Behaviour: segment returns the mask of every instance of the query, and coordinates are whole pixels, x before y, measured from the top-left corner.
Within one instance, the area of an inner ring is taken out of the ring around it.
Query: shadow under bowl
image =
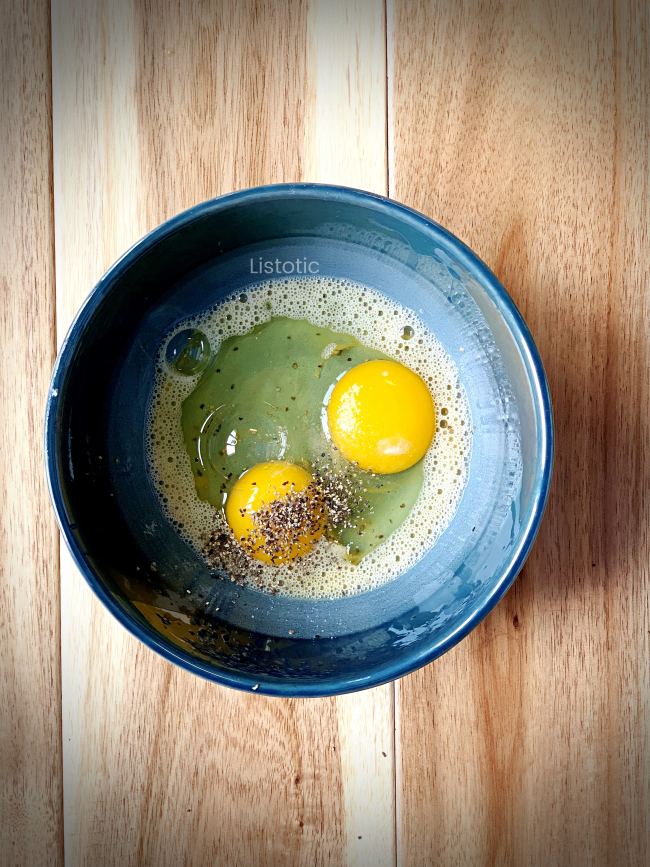
[[[46,460],[52,497],[62,530],[77,565],[96,594],[125,627],[158,653],[188,670],[228,686],[285,696],[310,696],[343,693],[384,683],[430,662],[464,637],[504,595],[524,562],[537,531],[548,492],[552,458],[552,419],[548,388],[539,355],[521,315],[499,281],[468,248],[438,224],[396,202],[361,191],[324,185],[297,184],[262,187],[235,193],[196,206],[165,223],[136,244],[100,280],[73,323],[57,359],[46,410]],[[467,485],[456,513],[443,534],[414,567],[377,589],[351,598],[304,600],[269,595],[219,579],[171,525],[161,507],[147,462],[145,421],[161,338],[181,320],[261,280],[250,265],[260,259],[316,262],[320,276],[345,277],[371,286],[417,312],[456,363],[472,412],[473,438]]]

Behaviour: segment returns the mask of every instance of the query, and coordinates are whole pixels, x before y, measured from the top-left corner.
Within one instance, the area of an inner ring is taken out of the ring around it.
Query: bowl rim
[[[553,463],[554,433],[550,392],[541,357],[526,323],[506,289],[482,260],[453,233],[418,211],[385,196],[351,187],[305,182],[265,185],[231,192],[197,204],[165,221],[133,244],[101,277],[80,308],[60,346],[53,372],[45,409],[45,464],[49,490],[59,526],[74,562],[93,591],[106,607],[129,632],[167,660],[210,681],[249,692],[284,697],[319,697],[343,694],[382,685],[410,673],[431,662],[452,648],[486,617],[505,594],[522,568],[537,534],[547,501]],[[159,242],[195,221],[236,204],[260,201],[275,198],[309,198],[364,206],[378,212],[389,213],[422,232],[446,252],[451,251],[476,280],[502,316],[522,356],[532,394],[537,420],[538,459],[530,506],[522,519],[516,543],[499,574],[495,573],[491,590],[481,605],[473,610],[464,621],[425,648],[369,669],[362,675],[339,675],[305,681],[285,681],[275,678],[267,680],[212,667],[162,639],[161,635],[142,626],[118,602],[89,563],[72,530],[66,514],[58,459],[59,393],[78,342],[91,316],[113,285],[133,263]]]

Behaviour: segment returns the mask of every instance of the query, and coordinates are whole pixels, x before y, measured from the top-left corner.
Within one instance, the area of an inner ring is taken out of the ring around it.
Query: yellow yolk
[[[357,365],[342,376],[332,391],[327,407],[328,428],[333,442],[346,458],[365,470],[381,474],[399,473],[416,464],[425,454],[432,440],[435,428],[435,411],[433,399],[424,381],[414,372],[398,362],[387,360],[374,360]]]
[[[257,464],[243,473],[233,486],[226,500],[225,509],[226,519],[237,540],[250,555],[261,561],[278,565],[307,554],[324,532],[325,520],[323,505],[316,491],[312,487],[314,480],[310,473],[298,465],[282,461],[270,461]],[[291,526],[289,519],[293,510],[298,526]]]

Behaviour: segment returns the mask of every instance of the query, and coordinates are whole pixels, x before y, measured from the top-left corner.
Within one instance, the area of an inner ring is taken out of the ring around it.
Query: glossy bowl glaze
[[[94,592],[126,628],[170,661],[220,684],[273,695],[304,696],[342,693],[385,683],[431,661],[462,639],[503,596],[523,564],[538,529],[548,491],[552,458],[552,420],[548,388],[539,355],[522,317],[498,280],[466,246],[435,222],[393,201],[353,189],[307,184],[262,187],[231,194],[194,207],[154,230],[117,261],[92,291],[65,339],[55,367],[46,413],[46,459],[52,497],[63,534],[75,560]],[[455,360],[470,403],[474,433],[467,486],[455,517],[437,542],[411,570],[376,590],[346,599],[308,601],[268,595],[219,579],[179,536],[162,511],[147,464],[145,417],[153,382],[156,355],[164,334],[183,318],[261,280],[250,263],[260,259],[316,261],[319,274],[343,276],[374,287],[416,311]]]

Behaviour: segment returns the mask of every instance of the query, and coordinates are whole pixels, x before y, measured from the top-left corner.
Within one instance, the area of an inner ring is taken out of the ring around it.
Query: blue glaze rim
[[[164,658],[201,677],[228,687],[280,697],[318,697],[343,694],[381,685],[410,673],[436,659],[461,641],[495,606],[505,594],[522,568],[537,534],[547,501],[553,463],[554,433],[550,391],[541,358],[527,325],[512,299],[498,279],[474,252],[444,227],[417,211],[381,195],[349,187],[311,183],[291,183],[256,187],[229,193],[193,206],[168,220],[140,239],[107,270],[87,297],[64,338],[57,357],[47,398],[45,417],[45,463],[49,489],[60,528],[73,559],[94,593],[128,631]],[[475,278],[502,315],[524,360],[539,421],[537,436],[540,457],[530,509],[522,518],[518,542],[485,602],[449,634],[432,643],[426,650],[404,655],[393,664],[384,664],[359,677],[344,675],[300,682],[259,681],[251,676],[215,669],[161,640],[154,631],[145,628],[124,610],[94,572],[75,538],[66,515],[57,456],[58,395],[64,383],[78,341],[87,323],[113,284],[137,259],[158,242],[205,215],[237,203],[273,198],[279,196],[314,198],[369,207],[377,212],[392,213],[420,230],[434,242],[453,253]]]

